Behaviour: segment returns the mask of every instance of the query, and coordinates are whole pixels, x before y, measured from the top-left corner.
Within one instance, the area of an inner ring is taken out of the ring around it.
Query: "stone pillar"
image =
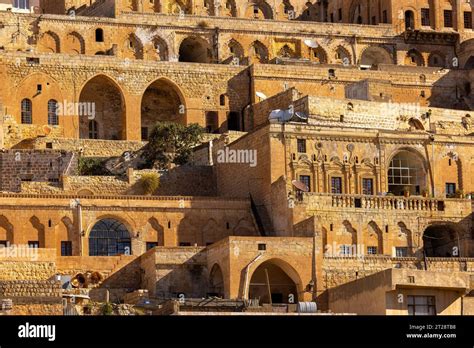
[[[125,111],[123,115],[123,130],[122,139],[127,140],[131,140],[140,141],[141,139],[141,95],[136,95],[124,94],[125,106]]]
[[[464,19],[462,6],[462,2],[467,2],[464,0],[456,0],[455,2],[455,6],[453,9],[453,10],[455,17],[456,22],[455,23],[455,27],[457,30],[458,31],[463,31],[464,25]]]
[[[441,10],[440,9],[440,1],[438,0],[432,0],[433,11],[431,11],[431,12],[433,16],[434,29],[436,30],[440,30],[442,26],[442,22],[443,14]]]

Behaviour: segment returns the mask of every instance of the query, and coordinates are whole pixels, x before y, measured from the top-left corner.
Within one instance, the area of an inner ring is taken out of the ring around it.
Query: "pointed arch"
[[[119,84],[112,78],[107,75],[102,74],[98,74],[87,80],[82,86],[79,98],[80,103],[90,103],[84,105],[94,105],[95,109],[95,116],[93,120],[88,117],[79,116],[80,128],[80,138],[86,139],[90,138],[114,140],[124,139],[126,106],[123,91]],[[91,137],[90,125],[92,121],[96,123],[95,133],[96,137]]]
[[[41,33],[38,43],[37,47],[39,52],[48,53],[61,53],[60,40],[59,35],[54,32],[50,31],[48,31],[42,34]]]
[[[249,54],[248,54],[250,62],[251,63],[267,63],[269,59],[269,54],[268,49],[263,43],[258,40],[255,40],[251,45],[249,49]]]
[[[67,34],[64,44],[64,50],[63,48],[64,53],[73,54],[85,54],[85,41],[83,37],[78,32],[74,31]]]

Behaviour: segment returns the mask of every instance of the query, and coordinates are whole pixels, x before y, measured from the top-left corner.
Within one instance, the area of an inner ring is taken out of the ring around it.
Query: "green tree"
[[[171,163],[181,165],[188,162],[192,153],[192,149],[201,143],[202,136],[205,129],[197,124],[184,125],[168,122],[163,122],[155,125],[151,132],[148,143],[144,149],[144,157],[149,167],[156,167],[162,169],[168,169]]]

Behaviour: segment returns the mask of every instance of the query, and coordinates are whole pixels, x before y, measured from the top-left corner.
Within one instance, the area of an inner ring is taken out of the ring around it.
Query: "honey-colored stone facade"
[[[10,314],[66,314],[61,297],[88,294],[96,302],[131,300],[130,291],[146,289],[149,297],[157,301],[215,297],[242,301],[247,311],[262,312],[274,304],[286,304],[286,310],[295,312],[298,302],[315,302],[321,311],[364,314],[405,315],[410,312],[408,302],[396,302],[399,295],[434,297],[436,314],[473,314],[474,241],[472,220],[474,185],[473,118],[474,43],[472,5],[465,1],[323,0],[313,4],[301,1],[228,0],[224,1],[44,0],[28,11],[5,11],[0,6],[0,174],[0,300],[13,299]],[[129,168],[123,175],[86,175],[77,171],[82,160],[122,158],[143,148],[157,122],[201,125],[207,131],[188,164],[164,170]],[[62,290],[58,279],[89,277],[92,272],[100,272],[101,280],[82,284],[82,289]],[[160,177],[160,187],[150,194],[140,185],[142,176],[152,173]],[[12,254],[18,246],[29,246],[36,253]]]

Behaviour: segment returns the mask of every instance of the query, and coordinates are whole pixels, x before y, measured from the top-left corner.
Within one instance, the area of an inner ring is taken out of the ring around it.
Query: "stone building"
[[[327,0],[311,3],[300,1],[170,1],[48,0],[37,3],[32,11],[10,11],[0,5],[0,138],[0,246],[0,299],[13,299],[13,314],[63,314],[61,296],[85,295],[102,302],[105,288],[115,303],[131,297],[131,292],[145,288],[153,301],[209,297],[240,301],[246,311],[296,311],[298,302],[316,302],[321,311],[366,314],[474,314],[474,240],[472,218],[473,171],[474,167],[472,111],[474,107],[471,84],[474,77],[474,52],[471,4],[464,1],[351,1]],[[80,160],[119,158],[144,147],[155,123],[199,124],[208,132],[188,163],[160,173],[161,186],[150,196],[140,187],[140,177],[152,171],[129,167],[124,175],[79,175]],[[80,290],[61,290],[59,278],[79,281]],[[98,272],[101,279],[89,282],[89,276]]]

